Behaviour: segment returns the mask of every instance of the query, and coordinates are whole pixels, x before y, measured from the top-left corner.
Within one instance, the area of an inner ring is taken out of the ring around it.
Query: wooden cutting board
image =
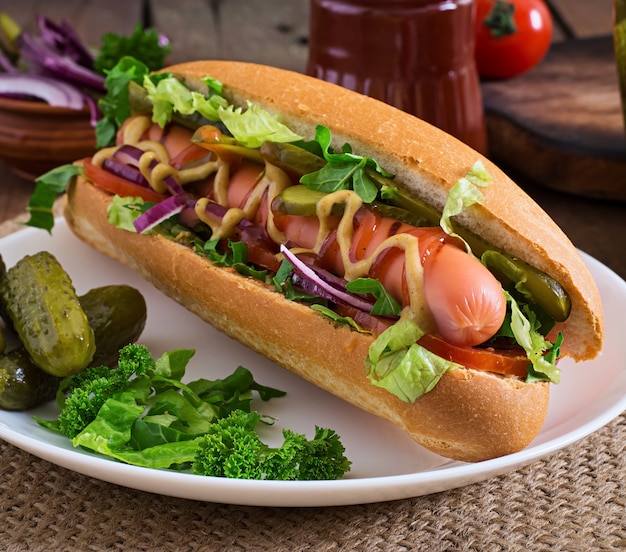
[[[544,186],[577,195],[622,201],[626,201],[626,136],[611,36],[570,41],[555,44],[541,64],[529,72],[513,79],[483,83],[483,94],[491,157],[505,168],[510,168]]]

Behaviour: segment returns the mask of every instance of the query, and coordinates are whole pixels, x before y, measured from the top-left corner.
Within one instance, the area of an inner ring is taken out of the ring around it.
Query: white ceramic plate
[[[516,469],[575,442],[606,424],[626,409],[626,341],[623,337],[624,313],[626,309],[626,283],[598,261],[585,256],[601,291],[606,311],[606,343],[602,354],[596,361],[578,364],[565,360],[562,364],[562,382],[554,387],[548,417],[540,434],[524,451],[501,458],[474,464],[467,464],[448,460],[424,450],[392,425],[341,401],[294,376],[215,330],[157,291],[131,271],[89,248],[73,236],[63,220],[58,219],[52,236],[41,230],[26,229],[0,240],[0,253],[9,267],[26,254],[47,250],[55,254],[72,278],[80,294],[98,285],[126,283],[141,289],[148,303],[148,322],[142,340],[155,356],[175,348],[193,348],[197,351],[189,366],[186,379],[223,377],[240,364],[250,369],[259,382],[286,390],[287,396],[259,406],[261,410],[278,418],[278,425],[311,435],[315,425],[334,428],[341,436],[353,465],[346,479],[326,482],[283,482],[222,479],[128,466],[72,447],[69,441],[38,426],[31,417],[34,413],[45,418],[56,418],[55,405],[49,404],[27,413],[0,412],[0,437],[22,449],[58,465],[102,480],[136,489],[196,500],[261,506],[323,506],[357,504],[406,498],[447,490],[487,479]]]

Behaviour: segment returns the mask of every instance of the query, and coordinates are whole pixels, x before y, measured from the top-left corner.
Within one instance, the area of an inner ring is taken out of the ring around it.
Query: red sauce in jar
[[[417,116],[453,135],[482,153],[486,153],[487,147],[481,91],[474,58],[474,0],[311,0],[309,54],[306,72],[311,75],[379,99]]]

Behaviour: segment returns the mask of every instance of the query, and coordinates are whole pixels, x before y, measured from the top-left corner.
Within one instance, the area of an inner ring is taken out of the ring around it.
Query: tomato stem
[[[487,16],[483,21],[484,25],[489,28],[491,35],[495,38],[501,38],[515,33],[517,29],[514,19],[515,5],[504,0],[496,0],[493,7]]]

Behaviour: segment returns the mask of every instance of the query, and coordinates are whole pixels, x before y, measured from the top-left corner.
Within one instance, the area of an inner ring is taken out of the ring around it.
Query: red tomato
[[[417,342],[423,347],[442,358],[456,363],[468,368],[524,378],[528,375],[526,368],[530,363],[524,352],[518,349],[513,350],[457,346],[431,334],[426,334]],[[392,324],[392,320],[370,315],[351,307],[338,305],[335,309],[339,315],[352,317],[359,326],[378,335]]]
[[[436,355],[469,368],[506,375],[511,375],[525,378],[528,373],[526,368],[530,363],[523,351],[494,349],[488,348],[464,347],[456,346],[430,334],[426,334],[417,342]]]
[[[550,13],[543,0],[476,0],[475,32],[476,48],[475,54],[478,72],[481,77],[488,79],[502,79],[514,77],[527,71],[539,63],[547,52],[551,44],[553,25]]]
[[[126,197],[130,196],[143,198],[144,200],[158,203],[168,196],[159,193],[151,189],[135,184],[117,176],[93,164],[90,159],[83,159],[83,166],[85,175],[93,184],[111,193]]]

